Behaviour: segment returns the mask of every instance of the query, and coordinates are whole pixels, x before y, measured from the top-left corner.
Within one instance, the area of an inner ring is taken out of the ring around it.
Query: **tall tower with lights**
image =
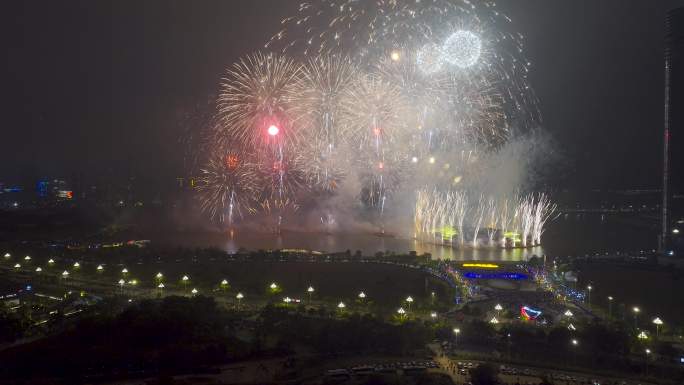
[[[679,223],[683,220],[684,184],[684,7],[670,10],[666,15],[665,28],[665,87],[663,164],[662,225],[659,244],[661,252],[670,252],[677,243],[681,229],[684,225]]]

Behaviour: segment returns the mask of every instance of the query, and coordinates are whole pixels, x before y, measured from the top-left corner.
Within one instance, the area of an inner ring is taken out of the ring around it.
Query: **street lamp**
[[[648,339],[649,338],[646,332],[645,331],[641,331],[637,336],[637,338],[643,341]]]
[[[458,336],[460,333],[461,332],[459,328],[455,328],[453,329],[454,337],[454,344],[456,345],[458,341]]]
[[[407,304],[408,302],[408,309],[410,312],[411,308],[411,305],[414,300],[413,299],[411,296],[408,296],[406,299]]]
[[[220,283],[220,286],[221,288],[224,292],[228,290],[230,285],[227,279],[223,279]]]
[[[194,287],[191,291],[192,295],[196,295],[198,292],[199,291],[195,288]]]
[[[307,290],[308,300],[309,298],[309,304],[311,304],[311,297],[315,290],[313,287],[314,286],[309,286]]]
[[[573,354],[573,365],[576,365],[576,363],[577,347],[579,343],[577,339],[572,339],[571,342],[573,349],[572,348]]]
[[[9,259],[11,256],[11,254],[7,252],[7,253],[4,254],[4,258]]]
[[[24,260],[27,261],[27,262],[31,260],[31,257],[27,255],[28,256],[25,256]]]
[[[73,265],[73,268],[76,269],[80,268],[80,266],[79,262],[75,262]]]
[[[21,267],[22,266],[18,263],[17,262],[14,266],[15,269],[20,269]]]
[[[608,303],[609,307],[608,312],[609,310],[609,319],[612,318],[612,303],[614,298],[611,296],[609,296],[607,297],[609,302]]]
[[[42,272],[42,268],[40,267],[38,267],[34,270],[39,273]]]
[[[239,310],[241,301],[244,297],[244,295],[240,292],[238,292],[236,296],[236,298],[238,301],[237,309]]]
[[[499,321],[496,317],[492,317],[492,318],[489,322],[492,324],[498,324],[499,322]]]
[[[504,309],[503,308],[500,304],[497,303],[494,308],[496,310],[497,314],[497,316],[500,316],[500,311]]]
[[[645,366],[646,368],[645,373],[647,377],[648,375],[648,367],[649,355],[651,354],[651,350],[647,348],[645,350]]]
[[[401,318],[404,318],[406,313],[406,311],[402,308],[404,307],[400,307],[397,311],[397,312]]]
[[[640,309],[639,307],[635,307],[633,308],[634,318],[634,325],[635,329],[638,328],[638,315],[640,311]]]
[[[159,283],[157,287],[159,290],[159,295],[161,296],[162,293],[165,286],[163,283]]]
[[[129,272],[127,268],[123,268],[121,272],[125,279],[126,275],[127,277],[128,272]]]
[[[123,291],[125,283],[125,280],[124,279],[120,279],[118,282],[118,283],[120,287],[121,293],[123,296]]]
[[[358,298],[361,300],[364,300],[366,298],[366,294],[362,291],[358,294]]]
[[[346,306],[343,302],[340,302],[337,306],[339,310],[342,310],[347,307]]]
[[[590,307],[591,305],[591,293],[592,289],[593,289],[591,285],[588,285],[587,287],[588,299],[588,303]]]
[[[181,283],[186,290],[187,290],[187,286],[189,282],[190,279],[188,275],[183,275],[181,279]]]
[[[98,265],[96,268],[97,273],[98,272],[102,272],[104,268],[103,267],[102,265]]]
[[[432,312],[431,311],[430,316],[432,319],[436,319],[437,318],[437,314],[436,312]]]
[[[68,278],[69,274],[70,273],[66,270],[65,269],[62,273],[62,277],[64,278]]]
[[[55,263],[54,258],[53,260],[52,258],[48,260],[48,264],[51,265],[53,265]]]
[[[159,282],[161,282],[163,278],[163,274],[160,272],[159,272],[155,275],[155,279]]]
[[[574,314],[569,309],[564,312],[564,315],[569,318],[573,317]]]
[[[659,317],[655,317],[652,322],[656,325],[656,335],[658,338],[659,334],[659,329],[662,324],[663,326],[663,322]]]

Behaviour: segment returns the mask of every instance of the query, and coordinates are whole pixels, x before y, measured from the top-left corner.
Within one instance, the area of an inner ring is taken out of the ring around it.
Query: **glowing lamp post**
[[[588,305],[591,306],[591,293],[592,289],[593,289],[591,285],[589,285],[588,284],[587,289]]]
[[[54,265],[55,262],[54,259],[53,260],[52,258],[48,260],[48,264],[50,265]]]
[[[17,262],[14,266],[14,268],[18,270],[19,269],[21,268],[21,265],[18,263]]]
[[[649,355],[651,354],[651,350],[647,348],[646,350],[645,348],[645,373],[647,377],[648,375],[648,367]]]
[[[576,364],[576,360],[577,350],[579,343],[580,342],[576,339],[572,339],[571,342],[572,349],[573,353],[573,364]]]
[[[342,302],[340,302],[337,306],[337,307],[339,311],[343,311],[346,307],[346,305]]]
[[[491,317],[493,318],[489,321],[490,323],[495,325],[499,323],[499,320],[495,317]]]
[[[652,322],[656,325],[656,335],[658,338],[659,334],[659,327],[663,325],[663,321],[658,317],[655,317]]]
[[[228,291],[230,287],[229,283],[227,279],[223,279],[220,283],[220,287],[224,292]]]
[[[311,299],[313,292],[314,294],[315,288],[314,290],[313,286],[309,286],[307,290],[308,300],[309,298],[309,304],[311,304]]]
[[[395,61],[399,61],[401,59],[401,55],[400,55],[399,51],[395,50],[393,50],[390,55],[391,60],[397,62]]]
[[[98,265],[96,268],[96,271],[100,273],[104,270],[104,267],[102,265]]]
[[[5,253],[4,256],[5,259],[7,259],[11,258],[11,254],[9,253]]]
[[[359,300],[363,302],[365,300],[366,296],[366,295],[362,290],[358,295]]]
[[[198,290],[195,288],[194,287],[191,291],[191,293],[193,296],[198,294]]]
[[[42,268],[40,267],[38,267],[34,270],[38,273],[42,272]]]
[[[437,317],[437,312],[432,312],[431,311],[430,316],[432,319],[436,319]]]
[[[411,296],[408,296],[406,299],[406,301],[408,305],[408,310],[410,313],[411,309],[411,305],[414,300],[413,299]]]
[[[164,277],[162,273],[160,272],[158,272],[155,276],[155,280],[156,282],[161,283],[163,281],[163,277]]]
[[[31,257],[27,255],[28,256],[25,256],[24,260],[27,261],[27,262],[31,260]]]
[[[634,318],[634,325],[635,329],[638,328],[638,315],[640,311],[640,309],[639,307],[635,307],[633,308]]]
[[[123,268],[121,272],[124,278],[126,277],[129,272],[127,268]]]
[[[73,268],[76,270],[80,268],[80,266],[79,262],[75,262],[73,265]]]
[[[503,308],[500,304],[496,304],[494,308],[497,313],[497,316],[500,316],[500,312],[504,309]]]
[[[244,295],[240,292],[238,292],[236,296],[236,298],[238,302],[237,307],[238,312],[240,307],[241,301],[244,297]]]
[[[612,303],[614,299],[612,296],[608,296],[608,312],[609,319],[612,318]]]
[[[404,307],[400,307],[397,311],[397,312],[402,319],[405,317],[406,313],[406,311],[402,308]]]
[[[181,279],[181,283],[183,286],[186,291],[189,283],[189,281],[190,279],[188,275],[183,275]]]
[[[124,279],[120,279],[118,282],[118,283],[120,287],[120,291],[123,296],[125,281]]]
[[[638,339],[642,341],[644,341],[648,339],[649,338],[646,332],[645,331],[641,331],[637,336]]]
[[[163,283],[159,283],[157,287],[158,288],[159,296],[161,296],[163,292],[163,290],[165,286]]]
[[[454,343],[457,344],[458,335],[459,335],[461,331],[460,330],[459,328],[455,328],[453,329],[454,337]]]

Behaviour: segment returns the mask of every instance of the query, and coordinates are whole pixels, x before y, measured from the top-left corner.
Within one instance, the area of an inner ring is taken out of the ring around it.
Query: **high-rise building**
[[[681,247],[684,230],[684,7],[671,10],[666,14],[665,31],[665,100],[664,133],[663,190],[662,223],[660,246],[662,251],[668,252],[677,246]]]

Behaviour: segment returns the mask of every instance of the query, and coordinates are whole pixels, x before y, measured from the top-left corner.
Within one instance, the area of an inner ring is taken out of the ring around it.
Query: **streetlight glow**
[[[363,291],[359,293],[358,296],[361,300],[362,299],[366,298],[366,295]]]
[[[347,306],[342,302],[341,302],[336,306],[340,309],[343,309]]]

